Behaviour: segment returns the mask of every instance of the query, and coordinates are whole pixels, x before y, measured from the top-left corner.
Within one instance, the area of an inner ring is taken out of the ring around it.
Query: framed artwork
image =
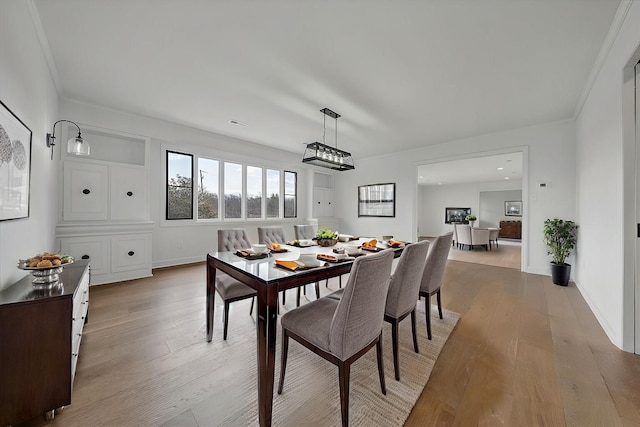
[[[384,184],[377,184],[358,186],[358,217],[395,217],[395,183],[386,183]]]
[[[518,216],[518,217],[522,216],[522,201],[505,201],[505,216]]]
[[[31,143],[32,139],[32,131],[0,100],[0,220],[6,220],[29,217]]]
[[[445,224],[458,223],[469,223],[466,219],[467,215],[471,214],[471,208],[451,207],[445,207]]]

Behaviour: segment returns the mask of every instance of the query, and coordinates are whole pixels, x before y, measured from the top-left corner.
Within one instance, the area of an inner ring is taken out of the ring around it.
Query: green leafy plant
[[[339,236],[338,235],[337,233],[328,229],[320,229],[316,234],[316,238],[319,239],[335,239]]]
[[[562,265],[575,248],[577,240],[577,230],[578,226],[572,221],[555,218],[553,219],[545,219],[543,231],[545,244],[548,246],[548,255],[552,255],[552,263]]]
[[[473,221],[477,220],[477,219],[476,215],[472,214],[470,214],[465,217],[466,222],[467,221]]]

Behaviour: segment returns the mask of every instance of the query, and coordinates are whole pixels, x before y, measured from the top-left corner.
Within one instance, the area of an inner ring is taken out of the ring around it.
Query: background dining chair
[[[485,250],[489,251],[489,239],[490,233],[489,229],[485,228],[480,228],[473,227],[471,230],[471,250],[476,246],[484,246]]]
[[[382,326],[394,251],[384,250],[379,253],[357,258],[354,262],[346,285],[342,299],[321,298],[284,314],[281,319],[282,331],[282,354],[278,394],[282,394],[287,360],[289,338],[292,338],[326,360],[338,366],[342,422],[342,426],[348,426],[350,368],[352,363],[368,352],[372,347],[376,346],[379,377],[382,393],[386,395],[382,347]]]
[[[313,239],[311,238],[315,237],[316,232],[314,231],[314,227],[310,225],[294,225],[294,229],[295,237],[296,240],[309,239]]]
[[[396,381],[400,379],[398,341],[398,323],[410,314],[412,327],[414,351],[419,353],[416,330],[415,307],[418,299],[421,282],[430,241],[425,240],[420,242],[408,245],[404,248],[390,281],[385,307],[384,320],[391,324],[392,332],[394,368]]]
[[[459,244],[457,232],[457,227],[458,223],[456,222],[454,222],[452,223],[453,227],[453,233],[452,246],[454,245],[459,248]]]
[[[491,249],[491,246],[492,242],[495,243],[496,249],[498,246],[498,241],[499,233],[501,229],[499,228],[489,228],[489,245]]]
[[[471,226],[466,224],[457,224],[456,227],[457,232],[458,244],[459,248],[464,249],[465,245],[469,246],[469,249],[471,249],[472,242],[471,233]]]
[[[443,318],[441,300],[441,287],[452,238],[452,231],[438,237],[431,245],[431,249],[427,257],[424,268],[419,293],[419,297],[425,297],[425,304],[427,333],[428,339],[432,340],[431,327],[431,295],[437,294],[437,301],[439,316],[441,320]]]
[[[244,299],[251,298],[257,295],[257,292],[252,288],[242,283],[222,272],[218,271],[216,274],[216,281],[215,288],[223,301],[224,305],[223,326],[223,339],[227,340],[229,309],[230,303]],[[239,249],[251,248],[251,244],[244,229],[218,229],[218,251],[233,251]],[[255,300],[252,299],[250,314],[251,316]]]

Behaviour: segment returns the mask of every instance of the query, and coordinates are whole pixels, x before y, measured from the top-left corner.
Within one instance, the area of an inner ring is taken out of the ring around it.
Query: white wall
[[[336,216],[340,217],[342,230],[350,234],[367,235],[392,234],[398,238],[415,240],[417,236],[417,165],[462,158],[519,151],[523,151],[523,225],[524,257],[523,270],[532,273],[549,275],[549,260],[542,236],[543,221],[550,217],[575,219],[575,137],[573,120],[553,123],[478,136],[425,147],[415,150],[395,153],[382,157],[356,160],[356,170],[336,175]],[[357,218],[357,202],[354,198],[357,186],[381,182],[396,182],[396,218]],[[546,189],[536,188],[541,180],[552,184]],[[437,212],[438,220],[444,214]]]
[[[481,190],[479,195],[480,201],[479,216],[479,227],[499,227],[500,221],[521,221],[521,216],[505,216],[505,201],[522,201],[522,192],[520,188],[512,190],[493,190],[491,191]],[[519,187],[521,188],[521,183]]]
[[[630,142],[632,150],[628,151],[623,138],[623,69],[640,44],[640,2],[623,2],[620,8],[628,12],[576,122],[577,155],[576,159],[577,179],[577,204],[579,231],[576,268],[576,281],[583,295],[606,332],[614,344],[628,351],[633,351],[633,273],[630,280],[624,281],[625,237],[623,230],[628,230],[626,236],[633,246],[627,248],[627,253],[633,253],[635,241],[635,191],[623,193],[624,180],[635,181],[634,142]],[[625,199],[632,205],[633,217],[624,217]]]
[[[451,225],[445,223],[445,207],[466,207],[471,208],[471,212],[479,218],[475,225],[482,227],[497,227],[501,219],[521,219],[517,218],[491,215],[483,216],[481,212],[481,192],[496,192],[500,193],[504,190],[513,188],[518,189],[504,194],[511,194],[518,190],[521,198],[521,181],[512,181],[506,182],[473,183],[435,186],[418,186],[417,205],[418,209],[417,213],[418,235],[423,236],[437,236],[453,230]],[[504,212],[504,205],[501,201],[500,209]],[[519,198],[506,200],[521,200]]]
[[[309,199],[311,195],[305,189],[310,188],[309,181],[313,176],[308,167],[301,163],[301,155],[274,149],[229,137],[200,130],[181,125],[71,101],[65,100],[60,103],[60,108],[66,117],[83,124],[151,138],[150,157],[151,178],[150,201],[151,220],[155,222],[152,240],[152,264],[154,268],[205,260],[207,252],[217,250],[217,229],[239,227],[246,229],[251,240],[257,242],[257,226],[283,224],[286,238],[294,239],[293,224],[308,223],[311,216]],[[261,220],[200,222],[164,221],[165,206],[164,202],[165,182],[163,148],[192,153],[212,158],[298,172],[298,219],[259,221]]]
[[[34,26],[30,12],[30,2],[20,1],[3,1],[0,7],[0,100],[32,130],[30,201],[30,217],[25,219],[9,220],[0,222],[0,289],[6,288],[25,275],[25,272],[16,268],[17,260],[28,257],[40,252],[58,250],[54,247],[55,237],[55,224],[58,212],[56,178],[59,164],[58,147],[56,147],[56,158],[51,162],[50,152],[45,143],[45,136],[58,116],[57,111],[57,95]]]

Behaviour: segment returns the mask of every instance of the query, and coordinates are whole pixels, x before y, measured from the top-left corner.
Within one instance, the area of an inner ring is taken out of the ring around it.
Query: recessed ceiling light
[[[440,182],[436,185],[442,185],[442,182]]]
[[[505,169],[502,167],[498,167],[497,170],[501,171],[501,170]]]
[[[236,120],[229,120],[229,123],[235,125],[246,127],[248,126],[247,124]]]
[[[421,179],[425,178],[423,176],[419,176],[420,180]]]
[[[511,179],[508,177],[503,178],[506,180],[507,180]]]

